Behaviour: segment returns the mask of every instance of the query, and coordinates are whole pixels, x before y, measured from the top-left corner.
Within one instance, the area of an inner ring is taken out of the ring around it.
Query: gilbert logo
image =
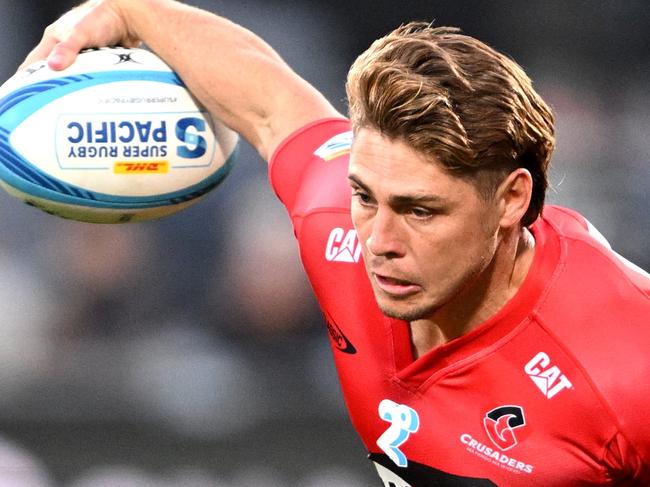
[[[330,336],[333,341],[335,347],[342,352],[349,354],[356,354],[356,349],[354,346],[341,330],[329,313],[325,312],[325,315],[328,332]]]
[[[534,383],[547,398],[551,399],[561,391],[568,388],[574,387],[569,380],[561,371],[558,366],[552,365],[549,356],[543,352],[539,352],[525,365],[524,370]]]
[[[137,61],[135,61],[132,57],[132,53],[126,52],[122,53],[114,53],[117,57],[118,55],[118,61],[114,64],[121,64],[131,62],[140,64],[142,64]]]
[[[328,238],[325,255],[327,261],[333,262],[358,263],[361,255],[361,246],[358,240],[356,231],[352,229],[346,231],[342,228],[334,228],[331,232]]]

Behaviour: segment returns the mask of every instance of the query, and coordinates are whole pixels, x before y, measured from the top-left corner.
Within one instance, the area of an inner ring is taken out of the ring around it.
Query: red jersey
[[[350,218],[350,190],[346,177],[351,136],[348,120],[330,120],[316,122],[291,135],[278,149],[271,161],[270,178],[275,191],[289,211],[300,247],[302,261],[326,318],[337,369],[349,415],[386,487],[461,485],[555,486],[560,485],[650,485],[650,276],[618,256],[584,218],[571,210],[550,206],[531,228],[536,241],[535,256],[527,277],[516,295],[496,314],[470,332],[414,360],[407,323],[384,316],[377,306],[361,257],[360,246]]]

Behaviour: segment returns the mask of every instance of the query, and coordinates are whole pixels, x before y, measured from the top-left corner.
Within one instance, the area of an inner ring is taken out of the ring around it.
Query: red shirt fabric
[[[650,485],[650,276],[613,252],[601,236],[578,212],[549,205],[531,228],[536,241],[535,258],[520,290],[498,313],[468,333],[414,360],[407,323],[384,316],[377,306],[362,261],[358,240],[350,219],[350,189],[346,178],[351,134],[347,119],[330,119],[314,122],[288,137],[275,152],[269,169],[271,184],[291,216],[303,263],[325,317],[345,402],[354,425],[385,485],[394,487],[471,486]]]

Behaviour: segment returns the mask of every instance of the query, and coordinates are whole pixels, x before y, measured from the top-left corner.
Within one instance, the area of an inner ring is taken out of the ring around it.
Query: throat
[[[414,359],[417,359],[446,341],[440,329],[429,321],[425,320],[419,320],[410,322],[411,347]]]

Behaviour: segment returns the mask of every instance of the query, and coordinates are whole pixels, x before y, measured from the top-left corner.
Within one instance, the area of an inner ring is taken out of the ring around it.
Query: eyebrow
[[[448,203],[447,199],[436,195],[430,194],[417,193],[415,194],[391,195],[389,198],[389,204],[392,206],[400,206],[424,204],[435,204],[440,205]],[[353,183],[371,195],[372,191],[354,174],[349,174],[348,179]]]

